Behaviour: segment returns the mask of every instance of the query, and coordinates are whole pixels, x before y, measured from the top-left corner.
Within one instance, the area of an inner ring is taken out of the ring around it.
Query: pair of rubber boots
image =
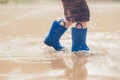
[[[54,21],[50,30],[47,37],[45,38],[44,43],[49,46],[53,47],[56,51],[64,51],[65,50],[65,46],[64,48],[60,43],[60,39],[63,34],[64,34],[67,29],[68,28],[65,28],[66,25],[64,21],[62,20],[58,21]],[[72,52],[77,52],[82,50],[87,51],[89,51],[89,49],[86,43],[87,28],[83,29],[84,28],[77,29],[79,28],[76,27],[72,28]],[[59,25],[61,24],[59,23],[64,22],[64,26]],[[76,26],[79,25],[78,23]]]

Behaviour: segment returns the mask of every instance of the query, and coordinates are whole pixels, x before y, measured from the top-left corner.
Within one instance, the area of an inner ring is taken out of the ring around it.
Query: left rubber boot
[[[66,27],[65,29],[65,25],[66,25],[64,21],[60,20],[61,21],[54,21],[50,30],[47,37],[45,38],[44,43],[49,46],[53,47],[56,51],[62,51],[66,48],[62,46],[61,45],[59,41],[61,37],[65,32],[67,29]],[[62,26],[61,27],[60,22],[64,22],[64,26]]]
[[[88,28],[79,28],[81,29],[74,27],[72,29],[72,52],[85,51],[89,51],[89,48],[86,43],[87,29]]]

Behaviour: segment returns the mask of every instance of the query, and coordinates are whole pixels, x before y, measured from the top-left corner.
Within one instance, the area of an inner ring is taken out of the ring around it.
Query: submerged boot
[[[89,51],[89,49],[86,43],[86,42],[87,28],[80,28],[80,29],[75,27],[73,28],[72,29],[72,52],[85,51]]]
[[[65,48],[62,46],[61,45],[59,41],[61,37],[67,29],[66,27],[65,29],[65,25],[66,25],[64,21],[60,20],[58,23],[58,21],[54,21],[51,28],[49,33],[45,40],[44,41],[45,44],[54,48],[55,50],[60,51],[64,50]],[[64,26],[62,26],[61,27],[60,22],[64,22]]]

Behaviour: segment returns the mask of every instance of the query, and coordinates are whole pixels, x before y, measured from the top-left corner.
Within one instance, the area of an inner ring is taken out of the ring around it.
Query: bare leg
[[[87,22],[77,22],[82,24],[82,26],[78,25],[77,28],[82,28],[80,27],[87,28],[86,24],[87,26]]]
[[[74,23],[66,20],[65,19],[66,26],[64,27],[68,28]],[[64,22],[61,22],[60,25],[64,26]]]

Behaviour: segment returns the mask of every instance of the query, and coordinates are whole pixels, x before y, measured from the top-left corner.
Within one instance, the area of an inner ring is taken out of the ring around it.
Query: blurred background
[[[48,2],[46,1],[54,2],[52,1],[56,2],[60,0],[46,0],[48,1],[44,0],[0,0],[0,4],[3,4],[14,3],[18,4],[23,3],[29,3],[42,2]],[[93,2],[119,2],[120,0],[88,0],[86,1]]]

